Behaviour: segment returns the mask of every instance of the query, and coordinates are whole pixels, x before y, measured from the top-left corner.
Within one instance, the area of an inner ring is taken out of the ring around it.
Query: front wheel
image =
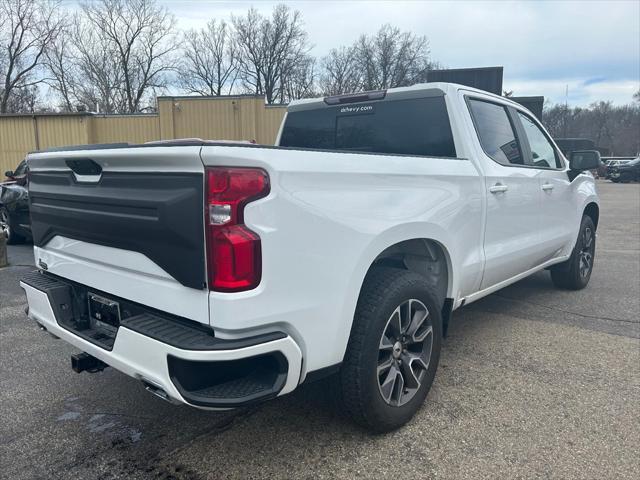
[[[568,261],[562,263],[551,268],[551,277],[555,286],[564,289],[577,290],[585,288],[589,282],[593,268],[595,257],[596,231],[593,221],[590,217],[585,215],[582,219],[580,230],[576,244]]]
[[[368,275],[359,298],[351,334],[340,375],[340,385],[344,407],[356,423],[372,431],[380,433],[397,429],[409,421],[422,405],[432,385],[439,360],[442,338],[442,322],[438,298],[422,276],[406,270],[385,267],[373,269]]]

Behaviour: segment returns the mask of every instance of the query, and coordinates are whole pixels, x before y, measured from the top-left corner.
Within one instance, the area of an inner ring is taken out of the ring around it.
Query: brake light
[[[261,244],[260,237],[244,225],[244,207],[250,202],[263,197],[269,193],[269,179],[265,170],[254,168],[215,167],[206,169],[207,181],[207,193],[205,211],[207,250],[208,282],[210,290],[229,292],[248,290],[257,287],[261,278]]]
[[[381,100],[385,98],[386,94],[386,90],[380,90],[376,91],[368,91],[359,93],[351,94],[347,94],[325,97],[324,102],[329,105],[335,105],[349,103],[353,103],[376,100]]]

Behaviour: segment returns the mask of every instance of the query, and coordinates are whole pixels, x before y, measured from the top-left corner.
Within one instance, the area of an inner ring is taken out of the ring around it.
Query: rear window
[[[353,104],[288,113],[279,146],[318,149],[343,150],[358,152],[445,157],[455,157],[456,153],[444,97],[425,98]]]
[[[515,132],[504,106],[481,100],[470,99],[469,104],[480,141],[484,150],[491,158],[499,163],[506,165],[524,165],[524,158],[521,152],[520,146],[516,138]]]

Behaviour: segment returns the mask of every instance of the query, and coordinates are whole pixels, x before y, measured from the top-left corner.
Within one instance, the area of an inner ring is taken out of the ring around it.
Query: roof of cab
[[[431,83],[421,83],[406,87],[389,88],[383,91],[387,93],[383,99],[372,99],[371,101],[397,100],[402,99],[415,98],[427,96],[440,96],[454,93],[460,90],[469,91],[496,99],[509,103],[518,108],[523,108],[521,105],[507,98],[479,89],[459,84],[443,82],[435,82]],[[328,107],[336,105],[328,105],[325,101],[328,97],[317,97],[308,99],[294,100],[287,107],[288,112]],[[374,93],[372,92],[357,92],[352,95],[357,96],[367,93]],[[340,104],[348,104],[351,102],[345,101]],[[348,94],[340,97],[348,97]]]

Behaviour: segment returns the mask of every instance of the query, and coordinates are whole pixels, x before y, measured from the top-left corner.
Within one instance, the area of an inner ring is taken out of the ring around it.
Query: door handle
[[[490,192],[495,194],[496,193],[506,192],[508,190],[508,186],[500,183],[497,183],[489,188]]]
[[[543,184],[542,187],[541,187],[543,191],[549,191],[553,190],[554,187],[553,184],[552,184],[547,183]]]

